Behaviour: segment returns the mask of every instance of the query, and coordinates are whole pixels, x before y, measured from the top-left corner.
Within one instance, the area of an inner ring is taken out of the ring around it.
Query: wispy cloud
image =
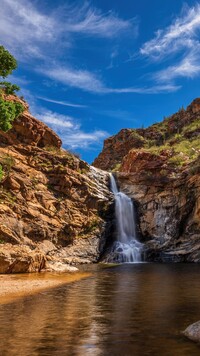
[[[87,36],[93,36],[107,38],[111,38],[116,37],[125,32],[130,31],[136,35],[137,31],[137,21],[133,19],[128,20],[124,20],[111,11],[107,13],[103,13],[99,10],[91,6],[88,2],[83,3],[82,7],[77,3],[69,6],[70,2],[65,4],[62,8],[57,7],[45,13],[37,5],[37,3],[29,0],[1,0],[0,23],[0,33],[2,44],[4,45],[21,60],[26,62],[28,58],[46,59],[54,54],[58,57],[62,47],[66,48],[71,46],[76,34]]]
[[[94,35],[100,37],[110,38],[117,37],[120,33],[125,32],[132,30],[132,35],[136,36],[138,31],[138,22],[136,18],[129,20],[124,20],[120,18],[112,10],[104,14],[99,10],[95,8],[90,6],[88,2],[86,2],[81,8],[80,5],[68,7],[68,16],[65,27],[67,31],[74,33],[79,33],[89,35],[89,36]]]
[[[194,54],[192,53],[191,53],[187,56],[181,61],[175,65],[170,66],[156,73],[154,77],[157,81],[162,82],[171,82],[175,80],[176,78],[180,77],[193,78],[199,75],[200,73],[200,61],[199,63],[200,58],[199,54],[192,55]],[[199,49],[200,51],[200,47],[199,45]]]
[[[118,57],[119,53],[119,49],[115,47],[112,51],[110,57],[110,64],[105,68],[107,69],[111,69],[115,67],[114,62],[115,58]]]
[[[13,82],[18,85],[21,86],[26,86],[32,82],[26,78],[22,76],[23,77],[18,77],[14,75],[10,75],[9,77],[9,81]]]
[[[143,55],[154,61],[165,62],[169,59],[174,58],[174,64],[166,67],[155,74],[154,78],[159,82],[172,83],[176,78],[181,77],[194,78],[200,74],[200,43],[199,39],[200,23],[200,4],[197,4],[190,8],[184,7],[181,14],[170,26],[165,29],[161,29],[156,33],[154,38],[147,42],[141,47],[140,52]]]
[[[175,22],[165,29],[158,30],[154,38],[144,44],[140,50],[141,54],[157,59],[162,58],[170,53],[175,53],[181,50],[186,48],[193,49],[194,43],[199,40],[196,32],[200,30],[200,5],[199,4],[189,9],[185,10],[186,14],[184,14],[176,19]]]
[[[91,92],[100,93],[104,92],[105,88],[104,84],[103,83],[100,78],[99,78],[94,74],[93,73],[86,70],[78,70],[66,67],[64,68],[57,66],[58,67],[50,68],[39,68],[38,71],[50,78],[57,81],[62,83],[68,86],[84,90],[85,91]]]
[[[44,51],[48,43],[54,43],[57,37],[56,22],[54,18],[45,14],[43,14],[36,9],[31,1],[19,0],[21,1],[9,0],[1,0],[0,23],[0,32],[2,43],[18,57],[22,60],[26,60],[27,57],[39,58],[43,58],[45,55]]]
[[[111,93],[128,93],[147,94],[155,94],[168,92],[172,92],[176,91],[181,87],[171,84],[167,84],[165,85],[159,85],[139,87],[120,88],[112,89],[107,89],[108,91],[106,92]]]
[[[102,143],[103,139],[109,136],[109,134],[102,130],[95,130],[87,132],[81,129],[81,126],[76,118],[69,116],[60,114],[46,109],[41,107],[35,107],[33,114],[40,120],[48,124],[61,138],[63,142],[63,146],[69,149],[84,148],[84,149],[88,148],[89,149],[92,144],[93,148],[98,146]]]
[[[171,84],[167,85],[158,85],[150,87],[138,87],[116,88],[111,88],[106,85],[99,76],[94,73],[84,70],[79,70],[68,68],[55,67],[53,68],[39,68],[38,70],[45,75],[50,78],[65,85],[83,90],[91,93],[102,94],[119,94],[123,93],[152,94],[163,92],[167,92],[174,91],[178,90],[179,87]]]
[[[65,128],[70,129],[76,129],[80,127],[74,123],[74,118],[70,117],[66,115],[62,115],[51,111],[42,109],[40,114],[36,114],[36,115],[38,119],[43,121],[44,122],[52,125],[53,126]]]
[[[102,142],[105,138],[111,136],[106,132],[101,130],[97,130],[89,132],[85,132],[81,130],[77,130],[76,132],[72,132],[70,135],[62,134],[63,145],[68,148],[71,149],[81,148],[84,149],[88,149],[97,147],[102,144]]]
[[[53,103],[64,106],[78,108],[84,108],[88,106],[85,105],[77,104],[69,102],[56,100],[44,97],[38,96],[37,97],[37,98],[43,101],[44,101],[48,102]]]

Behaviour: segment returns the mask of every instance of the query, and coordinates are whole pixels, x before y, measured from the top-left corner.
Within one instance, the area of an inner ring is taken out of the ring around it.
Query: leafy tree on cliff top
[[[11,74],[13,70],[17,68],[17,62],[15,58],[2,46],[0,46],[0,76],[2,76],[4,78]]]
[[[16,85],[9,82],[8,82],[2,81],[4,82],[0,82],[0,130],[4,131],[5,132],[12,128],[12,123],[14,120],[16,118],[23,112],[24,108],[22,104],[18,102],[10,101],[4,99],[3,94],[4,93],[8,95],[10,94],[14,94],[14,92],[19,90],[20,88]],[[17,62],[15,58],[2,46],[0,46],[0,76],[4,78],[11,74],[13,70],[17,68]]]

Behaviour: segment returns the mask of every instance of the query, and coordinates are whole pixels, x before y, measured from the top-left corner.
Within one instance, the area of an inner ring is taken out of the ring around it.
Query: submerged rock
[[[45,271],[52,272],[77,272],[78,270],[79,269],[73,266],[71,266],[67,264],[65,264],[61,262],[55,262],[51,261],[53,262],[47,262],[46,264]]]
[[[200,321],[196,322],[192,324],[185,329],[183,333],[185,336],[191,340],[196,342],[200,342]]]

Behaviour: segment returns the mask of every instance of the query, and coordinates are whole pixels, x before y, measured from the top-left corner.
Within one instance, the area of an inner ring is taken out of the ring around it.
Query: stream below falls
[[[87,269],[92,272],[92,276],[57,288],[19,299],[14,302],[0,305],[0,356],[22,356],[75,355],[110,356],[121,355],[125,356],[150,355],[182,356],[200,355],[200,346],[186,339],[181,333],[188,325],[200,319],[200,264],[157,264],[142,263],[138,264],[126,264],[110,267],[102,265],[87,266]]]

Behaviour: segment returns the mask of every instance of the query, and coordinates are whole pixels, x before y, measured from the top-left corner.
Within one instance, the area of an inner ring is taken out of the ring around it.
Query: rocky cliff
[[[112,239],[113,219],[113,197],[109,190],[109,174],[103,170],[113,170],[121,189],[134,200],[137,206],[137,225],[140,238],[144,243],[145,259],[152,261],[200,261],[200,99],[196,99],[186,110],[182,109],[162,122],[145,129],[124,129],[118,134],[106,140],[103,150],[92,167],[71,153],[61,148],[62,141],[53,131],[30,114],[26,103],[15,96],[6,96],[6,100],[19,101],[24,107],[24,112],[14,122],[13,127],[8,133],[0,132],[0,273],[23,272],[31,272],[43,270],[70,270],[69,265],[97,262],[103,254],[107,238],[107,246]]]
[[[136,201],[138,216],[138,230],[141,239],[145,244],[145,254],[147,260],[160,261],[200,261],[200,137],[200,99],[196,99],[185,109],[181,109],[175,114],[161,122],[146,129],[123,129],[116,135],[109,138],[105,141],[103,150],[94,162],[94,166],[115,172],[121,190]]]
[[[10,95],[5,99],[20,102],[24,107],[24,112],[14,121],[13,128],[6,133],[0,131],[0,163],[3,173],[0,184],[0,273],[38,271],[44,268],[54,270],[57,264],[64,263],[60,268],[65,271],[66,264],[97,262],[102,252],[109,214],[112,201],[108,187],[108,174],[92,167],[69,152],[62,149],[60,138],[44,124],[36,119],[29,113],[27,104],[15,96]]]

